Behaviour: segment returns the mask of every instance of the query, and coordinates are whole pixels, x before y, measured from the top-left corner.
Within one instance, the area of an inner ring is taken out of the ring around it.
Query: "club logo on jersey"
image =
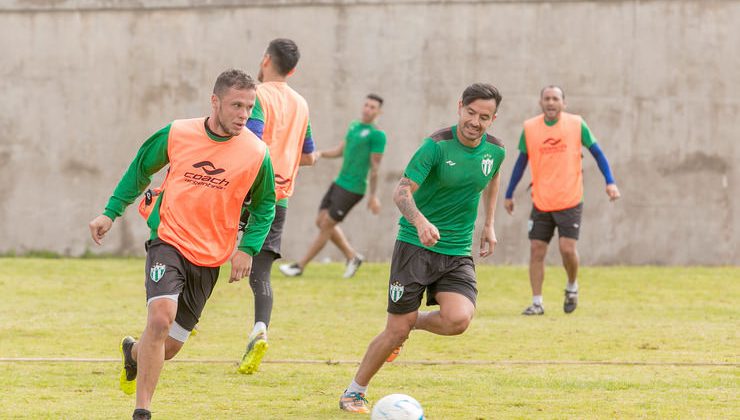
[[[484,176],[488,176],[491,172],[493,167],[494,160],[490,154],[486,154],[483,158],[481,162],[481,168],[484,175]]]
[[[366,129],[368,128],[364,129],[360,132],[360,136],[362,137],[366,137],[370,133],[370,129]]]
[[[456,164],[457,163],[451,160],[447,160],[449,161],[444,162],[450,166],[455,166]]]
[[[211,188],[222,190],[226,188],[229,184],[228,180],[224,178],[218,178],[214,176],[225,172],[226,170],[222,168],[217,168],[211,161],[202,161],[192,165],[193,168],[201,169],[206,174],[192,172],[188,171],[184,173],[185,182],[187,182],[197,186],[205,186]]]
[[[166,265],[160,263],[156,263],[151,267],[150,272],[150,278],[153,282],[157,282],[162,278],[164,274],[166,269]]]
[[[394,281],[389,287],[389,294],[391,301],[395,303],[399,301],[403,295],[404,291],[404,286],[399,283],[400,282]]]

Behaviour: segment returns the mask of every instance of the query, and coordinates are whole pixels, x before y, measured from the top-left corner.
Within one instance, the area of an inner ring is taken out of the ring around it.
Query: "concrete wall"
[[[299,1],[256,1],[245,7],[236,1],[67,1],[15,0],[0,4],[0,252],[45,249],[76,256],[93,247],[86,225],[100,211],[138,147],[149,135],[173,119],[207,114],[212,84],[219,71],[235,65],[255,75],[267,41],[278,36],[296,39],[304,55],[292,83],[310,102],[315,138],[321,148],[333,146],[341,139],[350,119],[358,117],[364,93],[372,91],[387,97],[385,113],[380,122],[390,137],[382,172],[381,197],[384,207],[380,218],[369,215],[363,201],[342,225],[354,244],[373,260],[387,260],[391,253],[399,213],[391,201],[391,193],[407,160],[426,134],[456,121],[456,102],[467,83],[487,80],[501,88],[504,98],[493,132],[505,141],[509,155],[503,169],[503,191],[511,173],[522,121],[538,112],[537,101],[540,87],[553,82],[565,86],[570,111],[583,114],[609,158],[624,199],[611,205],[605,196],[603,179],[588,152],[585,158],[586,203],[580,251],[585,264],[736,264],[740,261],[738,116],[740,112],[740,25],[740,1]],[[319,200],[339,168],[340,161],[320,161],[316,168],[302,169],[283,241],[285,257],[298,258],[316,231],[312,224]],[[519,207],[512,218],[498,205],[496,227],[500,245],[490,262],[522,264],[528,260],[526,229],[530,200],[525,189],[530,175],[526,175],[515,197]],[[147,231],[134,209],[130,209],[96,251],[141,255]],[[550,262],[558,262],[556,251],[551,249]],[[322,255],[338,258],[335,249]]]

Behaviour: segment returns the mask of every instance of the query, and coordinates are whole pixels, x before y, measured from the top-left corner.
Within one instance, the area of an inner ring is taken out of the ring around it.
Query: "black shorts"
[[[273,222],[270,227],[270,229],[261,249],[261,251],[268,251],[274,253],[276,259],[281,257],[281,241],[287,213],[287,208],[283,206],[277,205],[275,207],[275,216]],[[245,207],[240,220],[239,230],[243,232],[247,225],[250,214]]]
[[[147,251],[145,281],[147,303],[159,298],[169,298],[178,302],[175,322],[187,331],[191,331],[198,322],[204,307],[213,290],[219,275],[219,267],[204,267],[196,265],[187,260],[175,247],[158,238],[146,242],[145,246]]]
[[[427,306],[437,305],[435,298],[437,292],[454,292],[467,297],[475,306],[477,294],[475,268],[473,260],[470,256],[451,256],[437,253],[415,245],[400,241],[396,241],[392,258],[389,283],[388,303],[387,312],[394,314],[404,314],[414,312],[420,307],[425,289],[427,294]]]
[[[327,209],[330,217],[337,222],[341,222],[349,212],[363,197],[363,195],[351,192],[339,186],[333,182],[322,199],[319,208],[320,210]]]
[[[577,206],[567,209],[551,212],[545,212],[539,211],[536,207],[532,207],[529,223],[529,240],[535,239],[549,243],[554,234],[555,227],[557,226],[559,236],[578,240],[580,231],[583,203],[579,203]]]

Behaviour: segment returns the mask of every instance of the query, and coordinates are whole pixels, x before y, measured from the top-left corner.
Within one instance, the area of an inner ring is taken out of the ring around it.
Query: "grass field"
[[[570,418],[740,418],[740,308],[740,268],[583,268],[579,309],[568,317],[561,312],[564,275],[559,267],[548,268],[545,289],[546,316],[531,318],[518,315],[530,300],[525,267],[479,266],[479,308],[469,331],[459,337],[441,337],[414,331],[396,362],[383,368],[371,384],[368,395],[371,402],[388,393],[401,392],[418,398],[430,419]],[[252,297],[247,281],[231,285],[222,279],[204,312],[199,335],[191,339],[176,359],[212,361],[207,363],[166,363],[152,407],[156,419],[290,418],[362,418],[339,412],[336,400],[356,371],[356,363],[300,363],[296,361],[359,361],[369,341],[384,326],[387,264],[367,264],[353,280],[341,280],[341,265],[313,265],[302,278],[289,279],[275,273],[273,280],[276,298],[270,337],[270,348],[260,372],[250,377],[235,373],[235,361],[241,356],[252,319]],[[1,418],[129,418],[135,401],[118,390],[119,361],[77,362],[7,361],[11,358],[70,358],[117,359],[120,337],[139,334],[145,322],[143,260],[85,260],[5,258],[0,259],[0,354]],[[411,362],[462,361],[482,364],[424,365]]]

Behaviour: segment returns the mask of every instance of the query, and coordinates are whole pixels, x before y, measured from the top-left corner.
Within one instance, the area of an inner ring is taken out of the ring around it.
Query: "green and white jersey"
[[[335,183],[346,190],[356,194],[364,195],[367,187],[367,181],[368,173],[371,167],[371,153],[384,153],[386,141],[386,135],[384,131],[380,130],[374,125],[370,124],[366,124],[360,121],[353,121],[349,126],[345,139],[345,145],[343,153],[343,164]]]
[[[457,127],[453,126],[439,131],[424,140],[423,145],[415,152],[403,175],[420,186],[413,196],[418,210],[439,230],[440,239],[433,247],[427,247],[421,244],[415,227],[402,216],[397,239],[441,254],[467,256],[471,255],[473,234],[481,193],[487,186],[489,182],[498,172],[505,157],[505,149],[501,141],[488,134],[484,135],[480,144],[474,148],[464,146],[457,138]]]

